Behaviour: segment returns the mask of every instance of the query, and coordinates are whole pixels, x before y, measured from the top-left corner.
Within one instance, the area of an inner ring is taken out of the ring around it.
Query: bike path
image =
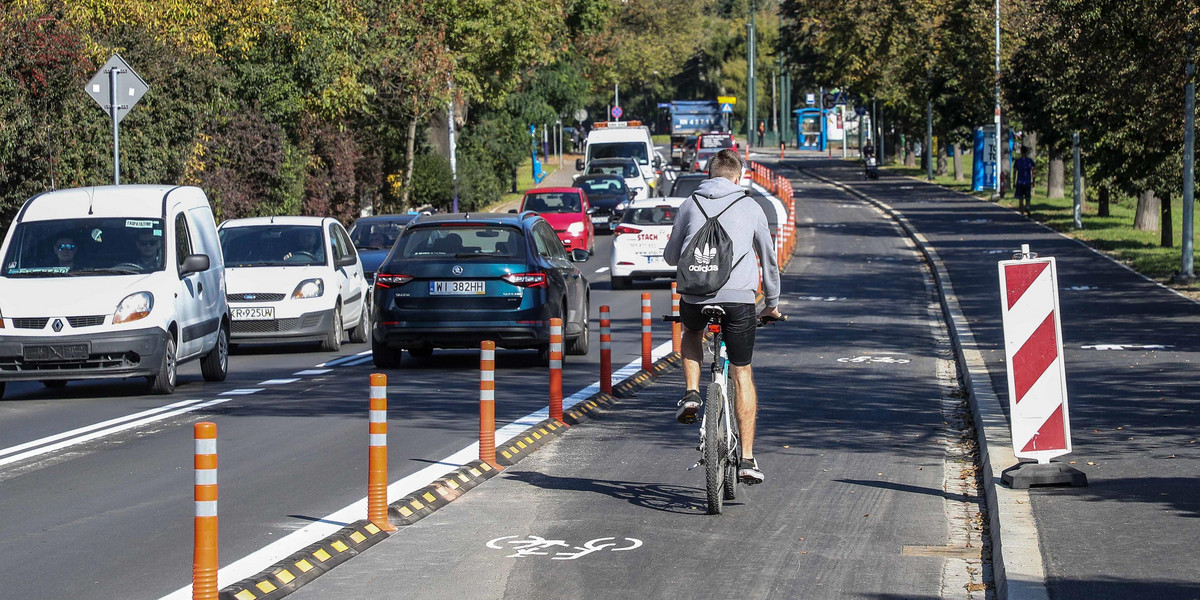
[[[687,470],[697,459],[698,427],[675,424],[674,407],[683,387],[680,372],[672,371],[641,392],[571,430],[499,475],[291,594],[299,600],[334,597],[381,598],[724,598],[889,599],[984,598],[979,533],[970,529],[970,460],[956,454],[963,403],[937,374],[949,364],[944,332],[935,325],[932,290],[916,253],[886,217],[828,186],[811,186],[801,203],[802,241],[783,281],[783,309],[794,320],[759,330],[754,369],[761,402],[756,454],[769,479],[764,484],[743,490],[719,517],[707,515],[702,469]],[[657,336],[666,330],[656,319]]]
[[[1074,453],[1061,458],[1087,474],[1089,485],[1083,488],[1035,488],[1029,492],[1029,504],[1036,524],[1049,599],[1066,600],[1117,598],[1200,599],[1200,556],[1193,548],[1200,529],[1200,372],[1200,305],[1138,275],[1111,260],[1008,209],[915,180],[885,174],[879,181],[862,181],[861,167],[853,163],[814,159],[785,161],[785,166],[835,179],[891,205],[925,236],[941,258],[986,365],[986,374],[1006,415],[1008,402],[996,263],[1026,242],[1042,256],[1057,257],[1062,327]]]

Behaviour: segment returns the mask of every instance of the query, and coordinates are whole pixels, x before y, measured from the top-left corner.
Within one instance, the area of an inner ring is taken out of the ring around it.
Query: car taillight
[[[400,274],[393,274],[377,273],[374,283],[380,287],[387,288],[396,287],[404,284],[414,279],[414,277],[410,275]]]
[[[529,273],[516,273],[504,275],[502,279],[511,284],[524,287],[541,287],[546,285],[546,278],[544,273],[534,272]]]
[[[641,229],[625,225],[620,225],[614,230],[613,235],[618,236],[622,234],[638,233],[641,232]]]

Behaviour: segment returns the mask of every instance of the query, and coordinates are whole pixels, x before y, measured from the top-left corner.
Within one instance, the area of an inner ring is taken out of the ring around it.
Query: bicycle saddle
[[[705,305],[701,311],[702,315],[709,318],[720,317],[725,315],[725,310],[720,305]]]

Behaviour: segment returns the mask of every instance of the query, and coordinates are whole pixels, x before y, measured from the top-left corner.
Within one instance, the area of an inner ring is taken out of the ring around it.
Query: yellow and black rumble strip
[[[356,522],[274,564],[260,573],[222,589],[219,594],[220,600],[274,600],[286,596],[329,570],[386,538],[390,535],[366,519]],[[511,466],[568,430],[568,426],[584,423],[617,402],[617,398],[627,398],[649,385],[654,379],[681,364],[680,354],[673,352],[655,362],[649,372],[641,370],[612,387],[614,394],[596,393],[564,414],[565,424],[551,419],[542,421],[497,448],[497,460],[503,468]],[[413,524],[499,473],[498,469],[478,459],[460,467],[418,490],[390,504],[388,508],[389,522],[400,527]]]

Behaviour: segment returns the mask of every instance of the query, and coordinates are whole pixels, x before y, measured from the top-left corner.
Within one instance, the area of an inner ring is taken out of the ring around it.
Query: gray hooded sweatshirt
[[[713,296],[682,295],[682,299],[691,304],[724,303],[743,303],[754,304],[758,283],[758,263],[762,266],[762,280],[766,308],[778,307],[780,287],[777,259],[766,216],[761,207],[750,197],[737,200],[747,193],[744,188],[722,177],[715,177],[703,181],[693,196],[682,204],[675,220],[670,238],[664,250],[665,261],[671,265],[677,265],[683,248],[706,222],[705,217],[697,207],[695,202],[700,202],[705,212],[712,218],[736,201],[735,205],[719,217],[719,222],[731,239],[736,261],[745,256],[732,272],[724,287]]]

